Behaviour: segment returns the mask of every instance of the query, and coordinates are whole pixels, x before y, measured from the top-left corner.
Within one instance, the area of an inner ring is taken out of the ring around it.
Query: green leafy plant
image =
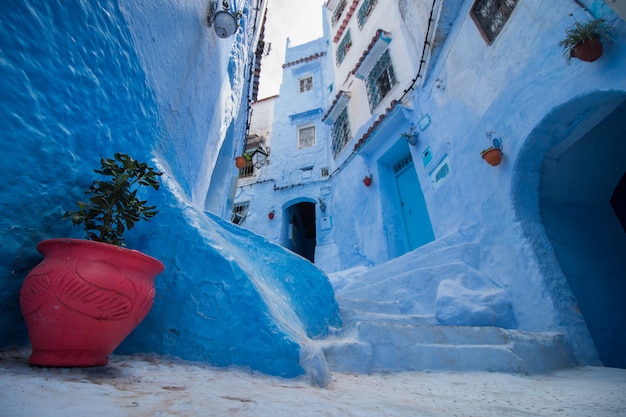
[[[565,30],[566,38],[559,42],[559,46],[561,46],[563,50],[563,54],[569,64],[573,56],[573,52],[577,45],[587,39],[592,39],[595,37],[603,38],[608,41],[612,41],[612,34],[611,29],[608,25],[606,19],[603,18],[599,19],[595,19],[585,23],[581,23],[576,21],[569,27]]]
[[[91,195],[88,202],[77,201],[78,210],[66,212],[64,218],[71,218],[74,225],[84,224],[88,239],[124,247],[123,233],[133,228],[136,223],[142,220],[148,221],[158,213],[155,206],[149,206],[146,201],[137,198],[137,191],[142,186],[149,186],[158,191],[160,184],[158,178],[163,174],[155,170],[146,163],[138,162],[128,155],[120,153],[115,153],[113,158],[105,159],[101,157],[101,169],[93,171],[110,178],[103,180],[95,180],[85,193]]]

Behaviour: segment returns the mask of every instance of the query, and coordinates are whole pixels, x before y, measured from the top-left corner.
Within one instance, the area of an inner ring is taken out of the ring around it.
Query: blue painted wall
[[[163,1],[141,4],[101,0],[92,2],[54,1],[32,6],[28,1],[4,2],[0,22],[0,143],[4,164],[4,176],[0,186],[0,252],[0,347],[28,343],[19,308],[19,290],[26,273],[41,259],[33,247],[43,238],[65,236],[82,237],[82,231],[59,219],[66,210],[72,209],[94,177],[92,170],[99,166],[99,159],[120,151],[151,162],[164,172],[162,189],[144,196],[159,206],[160,214],[150,223],[139,225],[128,236],[127,245],[160,259],[167,268],[157,279],[157,295],[152,312],[119,349],[123,352],[151,351],[220,365],[239,364],[277,375],[292,376],[308,371],[317,356],[308,339],[325,334],[329,326],[341,323],[329,280],[321,271],[282,249],[203,211],[209,188],[225,198],[214,207],[225,207],[234,169],[218,162],[218,156],[230,159],[237,142],[223,132],[236,135],[245,129],[246,73],[252,34],[251,11],[245,8],[244,29],[228,41],[220,41],[205,24],[206,2]]]
[[[0,29],[1,74],[0,81],[0,129],[4,174],[0,186],[0,206],[3,214],[0,223],[1,248],[0,273],[2,280],[2,318],[1,339],[3,345],[26,342],[26,333],[20,317],[17,293],[25,274],[41,259],[34,249],[37,241],[54,236],[81,236],[81,231],[60,220],[65,211],[73,208],[76,201],[91,182],[93,169],[99,167],[99,158],[122,150],[141,160],[149,157],[149,144],[161,138],[161,129],[153,95],[146,82],[146,76],[133,51],[131,38],[116,3],[103,1],[91,6],[80,1],[60,2],[41,2],[37,7],[26,1],[3,2]]]

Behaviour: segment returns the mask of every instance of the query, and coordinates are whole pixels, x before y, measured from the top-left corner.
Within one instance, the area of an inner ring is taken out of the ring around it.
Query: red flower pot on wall
[[[275,214],[275,213],[276,212],[272,211],[268,213],[268,217],[271,221],[274,218]]]
[[[366,187],[370,187],[372,183],[372,176],[366,176],[363,180],[363,182]]]
[[[77,239],[50,239],[39,243],[36,249],[46,257],[28,274],[21,289],[20,304],[27,326],[33,352],[29,360],[31,365],[48,366],[98,366],[107,364],[109,354],[123,341],[148,313],[154,301],[154,277],[164,270],[164,265],[159,261],[140,252],[104,243]]]
[[[598,35],[594,35],[591,39],[588,38],[579,43],[574,49],[572,49],[571,55],[582,61],[589,62],[595,61],[601,57],[603,53],[603,45]]]
[[[245,167],[247,165],[247,161],[244,157],[240,156],[238,157],[235,158],[236,167],[240,169]]]
[[[497,148],[491,148],[484,150],[482,153],[482,157],[488,164],[492,166],[496,166],[500,164],[502,160],[502,153],[501,149]]]

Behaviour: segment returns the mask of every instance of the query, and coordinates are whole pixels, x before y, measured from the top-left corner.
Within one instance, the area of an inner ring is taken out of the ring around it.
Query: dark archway
[[[316,224],[315,203],[309,202],[300,202],[290,206],[285,210],[288,226],[287,241],[285,247],[307,259],[313,263],[316,243]]]
[[[626,170],[626,105],[623,93],[597,93],[565,104],[546,117],[527,139],[516,163],[513,187],[513,202],[522,227],[533,246],[548,280],[563,275],[575,299],[573,303],[582,315],[604,365],[626,368],[626,308],[626,234],[610,202]],[[557,300],[563,290],[556,279],[547,283]]]

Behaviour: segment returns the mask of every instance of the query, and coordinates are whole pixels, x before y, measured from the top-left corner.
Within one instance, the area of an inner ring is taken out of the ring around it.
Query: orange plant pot
[[[582,61],[589,62],[595,61],[601,57],[603,53],[603,46],[598,35],[597,35],[590,39],[586,39],[578,44],[572,51],[571,55]]]
[[[492,166],[496,166],[500,164],[502,160],[502,152],[500,149],[496,148],[492,148],[487,150],[482,153],[482,157],[488,164]]]
[[[240,156],[238,157],[235,158],[236,167],[240,169],[245,167],[247,164],[247,162],[245,158]]]

